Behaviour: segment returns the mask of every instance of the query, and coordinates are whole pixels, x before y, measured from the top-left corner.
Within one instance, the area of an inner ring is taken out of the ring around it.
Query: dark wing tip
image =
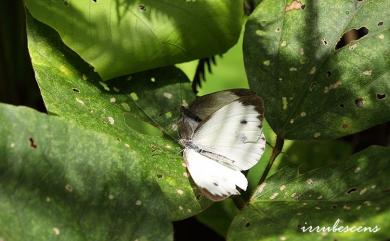
[[[252,105],[254,106],[256,111],[259,113],[260,119],[261,120],[263,119],[265,110],[264,103],[262,98],[254,94],[255,95],[241,97],[238,101],[244,105]]]

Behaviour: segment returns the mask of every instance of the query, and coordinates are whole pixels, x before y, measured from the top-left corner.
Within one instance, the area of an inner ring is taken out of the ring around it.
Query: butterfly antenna
[[[132,100],[135,105],[147,118],[148,119],[161,131],[162,131],[164,135],[168,136],[169,138],[175,142],[177,141],[176,138],[175,138],[171,135],[156,121],[150,116],[137,104],[135,100],[132,99]]]

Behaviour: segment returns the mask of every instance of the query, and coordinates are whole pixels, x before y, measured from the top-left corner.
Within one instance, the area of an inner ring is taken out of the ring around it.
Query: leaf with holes
[[[389,28],[390,18],[388,1],[384,0],[373,1],[369,0],[324,1],[312,0],[293,1],[277,0],[263,0],[248,20],[245,28],[244,45],[245,65],[250,85],[264,100],[267,111],[267,119],[276,133],[289,139],[335,138],[360,131],[370,127],[390,120],[390,111],[384,111],[390,108],[389,90],[390,50],[390,33]]]
[[[390,184],[386,173],[390,172],[390,164],[387,159],[390,154],[390,148],[380,147],[371,147],[354,155],[347,161],[339,165],[321,168],[300,175],[298,170],[284,169],[267,179],[265,183],[258,188],[247,207],[234,219],[228,234],[228,240],[244,240],[248,241],[257,240],[311,240],[322,238],[329,240],[382,240],[390,235],[390,198],[387,193]],[[367,228],[365,232],[356,230],[360,227]],[[345,229],[346,225],[350,228],[354,227],[354,231]],[[314,229],[309,229],[310,225]]]
[[[175,134],[175,123],[179,113],[180,101],[185,100],[189,101],[189,86],[187,77],[180,71],[173,67],[169,67],[141,73],[126,77],[103,82],[95,72],[73,52],[62,43],[59,37],[54,31],[33,19],[28,17],[28,45],[37,80],[46,106],[48,111],[76,124],[81,128],[92,130],[112,136],[119,142],[111,143],[127,147],[130,153],[137,153],[144,156],[145,166],[157,181],[169,203],[171,218],[176,220],[192,216],[205,208],[209,202],[204,199],[198,200],[195,192],[192,188],[180,155],[180,149],[175,141],[175,137],[169,138]]]
[[[35,18],[47,24],[58,31],[65,44],[75,51],[87,62],[93,66],[104,80],[145,70],[223,53],[237,41],[240,34],[243,17],[243,0],[230,1],[220,0],[189,1],[153,0],[133,1],[125,0],[89,0],[81,1],[59,0],[26,0],[25,3],[28,9]]]
[[[83,128],[54,116],[49,116],[25,107],[18,107],[0,104],[0,159],[0,239],[9,241],[28,240],[138,240],[172,240],[172,231],[165,199],[159,185],[153,177],[145,156],[130,150],[112,136]]]

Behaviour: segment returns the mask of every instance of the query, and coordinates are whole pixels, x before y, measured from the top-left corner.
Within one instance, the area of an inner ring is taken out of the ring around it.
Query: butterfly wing
[[[250,96],[254,96],[256,92],[246,89],[231,89],[229,90],[225,90],[201,96],[202,97],[197,97],[195,101],[191,103],[188,109],[189,112],[201,120],[205,119],[219,109],[224,106],[243,97]]]
[[[179,131],[181,139],[190,139],[198,126],[201,122],[203,120],[225,105],[226,105],[243,97],[248,96],[252,96],[256,93],[247,89],[231,89],[217,92],[198,97],[196,99],[188,108],[182,107],[181,111],[182,113],[182,117],[179,122]]]
[[[193,143],[200,148],[206,151],[205,155],[222,162],[230,162],[228,166],[234,166],[240,170],[247,170],[257,163],[264,151],[266,142],[262,132],[262,125],[264,110],[262,99],[255,95],[250,96],[245,96],[222,107],[216,111],[206,119],[201,122],[197,128],[192,138]],[[218,158],[215,154],[222,156],[224,158]]]
[[[237,187],[245,191],[248,183],[246,178],[239,170],[235,170],[225,166],[203,155],[192,149],[185,149],[183,153],[184,159],[187,165],[187,168],[192,178],[196,185],[200,187],[202,192],[209,198],[214,201],[218,201],[222,200],[231,195],[239,194],[239,190],[237,190]]]

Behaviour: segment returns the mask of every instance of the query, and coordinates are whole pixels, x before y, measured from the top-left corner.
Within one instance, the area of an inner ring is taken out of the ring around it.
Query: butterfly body
[[[179,125],[181,138],[179,142],[184,148],[183,155],[188,170],[195,184],[200,187],[202,192],[209,198],[216,201],[222,200],[231,195],[235,195],[239,194],[239,190],[246,190],[247,186],[247,179],[240,171],[247,170],[257,163],[263,153],[265,145],[265,140],[262,130],[262,124],[264,112],[264,108],[262,100],[251,91],[239,89],[223,91],[200,97],[187,108],[183,108],[183,115]]]

